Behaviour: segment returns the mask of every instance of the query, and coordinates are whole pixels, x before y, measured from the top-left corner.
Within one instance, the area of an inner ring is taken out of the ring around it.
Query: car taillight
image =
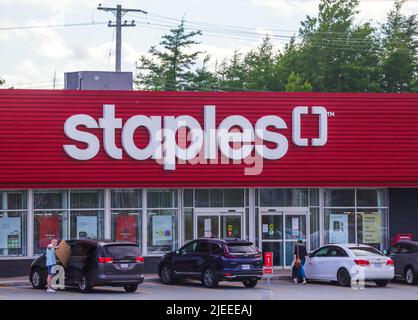
[[[228,250],[226,246],[224,249],[224,251],[223,256],[229,258],[233,258],[236,256],[231,255]]]
[[[255,254],[254,257],[257,258],[261,258],[262,254],[261,256],[261,253],[257,253],[259,254]]]
[[[139,256],[135,258],[136,263],[144,263],[144,258],[140,256]]]
[[[98,261],[101,263],[113,263],[113,258],[109,257],[98,257]]]
[[[358,260],[354,260],[355,263],[360,266],[368,266],[370,265],[369,261],[361,259],[356,259]]]
[[[386,266],[394,266],[394,261],[391,259],[389,259],[386,264],[388,265]]]

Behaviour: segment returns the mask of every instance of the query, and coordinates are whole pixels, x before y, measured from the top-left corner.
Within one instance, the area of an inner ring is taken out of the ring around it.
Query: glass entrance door
[[[241,239],[243,235],[243,222],[242,213],[238,213],[196,213],[195,226],[195,238],[229,238],[234,238]]]
[[[274,213],[266,213],[261,215],[261,224],[259,224],[261,229],[259,234],[261,235],[261,246],[262,252],[273,252],[273,266],[283,266],[283,214],[280,212],[276,212]]]
[[[196,227],[197,233],[197,237],[195,238],[219,238],[219,216],[217,215],[197,215],[197,229]]]
[[[303,242],[306,248],[308,249],[306,241],[307,237],[306,238],[307,225],[306,221],[307,219],[307,215],[303,213],[301,214],[289,214],[285,213],[285,235],[284,239],[285,255],[285,266],[290,268],[293,259],[293,255],[295,246],[299,238],[303,239]]]
[[[262,252],[273,252],[273,263],[274,267],[280,267],[289,268],[293,259],[293,251],[298,239],[302,238],[308,251],[309,249],[309,244],[307,243],[309,226],[308,225],[307,212],[267,211],[269,212],[264,212],[260,215],[259,232]]]
[[[242,227],[242,215],[222,215],[220,216],[221,224],[221,236],[223,239],[228,238],[232,238],[241,239],[242,237],[242,231],[241,233]]]

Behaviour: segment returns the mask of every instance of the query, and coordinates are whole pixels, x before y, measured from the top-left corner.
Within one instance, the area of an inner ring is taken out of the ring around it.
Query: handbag
[[[301,262],[299,252],[299,246],[297,243],[297,255],[296,259],[294,263],[294,267],[296,268],[300,268],[301,264]]]

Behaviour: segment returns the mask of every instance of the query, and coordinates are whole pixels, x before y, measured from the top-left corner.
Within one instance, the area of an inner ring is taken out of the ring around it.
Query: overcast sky
[[[52,88],[54,75],[56,71],[57,89],[63,87],[63,72],[86,70],[114,70],[114,28],[108,28],[106,24],[99,24],[114,18],[111,13],[96,10],[99,0],[0,0],[0,77],[6,80],[8,86],[19,88]],[[119,3],[128,8],[138,8],[148,11],[149,15],[129,14],[124,19],[137,21],[136,28],[123,28],[122,71],[134,71],[135,61],[153,45],[157,44],[170,25],[175,25],[184,15],[186,20],[199,23],[191,26],[203,29],[200,48],[210,53],[212,63],[229,55],[236,49],[245,51],[258,45],[263,35],[267,33],[274,35],[274,44],[280,49],[291,34],[297,32],[300,22],[307,15],[316,15],[319,0],[137,0],[102,1],[102,6],[114,6]],[[392,0],[361,0],[359,19],[363,21],[384,22],[387,11],[394,5]],[[54,25],[77,23],[90,23],[93,21],[97,24],[84,26],[6,30],[4,28],[27,26]],[[404,8],[405,13],[418,13],[418,1],[410,0]],[[220,29],[209,24],[235,26],[243,29],[228,28],[224,34],[219,34]]]

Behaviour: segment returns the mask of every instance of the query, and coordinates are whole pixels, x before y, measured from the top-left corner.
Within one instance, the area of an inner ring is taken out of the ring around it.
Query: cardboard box
[[[71,255],[71,248],[63,239],[60,243],[59,248],[57,248],[55,252],[57,257],[63,266],[66,267],[69,259]]]

